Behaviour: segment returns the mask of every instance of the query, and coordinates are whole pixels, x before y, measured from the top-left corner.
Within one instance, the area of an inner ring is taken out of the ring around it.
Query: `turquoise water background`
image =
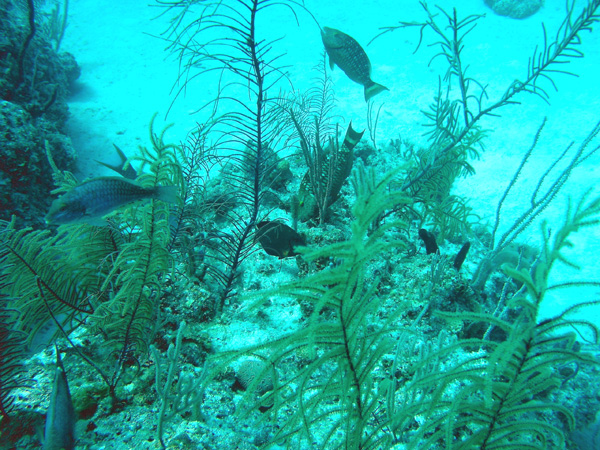
[[[166,119],[165,114],[174,99],[173,90],[179,63],[165,51],[166,43],[160,36],[168,24],[168,15],[159,16],[163,8],[137,0],[113,2],[93,0],[74,0],[70,5],[68,26],[62,48],[73,53],[82,69],[78,92],[71,98],[69,130],[79,156],[79,170],[82,177],[99,175],[103,171],[93,160],[112,158],[112,143],[118,144],[128,155],[147,142],[148,124],[154,112],[159,112],[159,120],[175,124],[167,136],[181,142],[203,114],[189,114],[216,94],[216,78],[202,77],[188,85],[185,95],[178,98]],[[454,192],[470,197],[475,210],[484,217],[492,217],[500,197],[544,117],[548,119],[538,150],[537,160],[524,175],[518,187],[521,193],[506,200],[506,220],[526,207],[526,198],[544,165],[571,142],[580,143],[600,118],[600,95],[597,84],[600,73],[600,30],[582,33],[584,58],[572,61],[567,68],[579,77],[555,74],[557,93],[548,82],[544,86],[550,94],[549,105],[533,95],[519,95],[520,104],[499,109],[500,117],[485,118],[482,124],[490,130],[481,160],[473,162],[478,173],[457,183]],[[425,145],[422,111],[431,103],[446,67],[441,57],[429,63],[439,49],[424,45],[415,53],[419,37],[418,29],[402,29],[385,35],[366,46],[382,27],[394,25],[399,21],[423,21],[427,16],[418,1],[400,1],[340,2],[307,1],[306,6],[321,25],[336,28],[354,37],[367,51],[373,67],[373,79],[391,89],[373,99],[375,107],[383,104],[377,135],[379,145],[399,137]],[[449,12],[455,7],[460,18],[474,13],[485,15],[466,39],[463,57],[469,65],[469,74],[486,86],[490,101],[495,101],[514,79],[526,77],[528,60],[537,46],[543,43],[542,22],[551,40],[565,15],[565,1],[547,0],[540,12],[522,21],[496,15],[480,0],[431,2]],[[318,27],[308,13],[298,11],[298,24],[286,8],[275,8],[259,17],[259,35],[267,38],[282,37],[272,51],[285,53],[282,63],[288,65],[293,88],[301,91],[310,87],[323,50]],[[359,127],[366,127],[366,107],[361,86],[353,83],[336,67],[333,73],[339,115]],[[546,217],[556,228],[563,217],[568,196],[576,198],[589,188],[599,192],[598,156],[577,170],[561,196],[546,213]],[[574,253],[583,270],[579,275],[564,267],[553,275],[559,280],[574,278],[598,279],[599,230],[595,230],[576,236]],[[562,295],[548,302],[546,314],[559,310],[581,296],[596,294],[579,292],[573,296]],[[522,238],[533,245],[539,241],[539,227],[536,223]],[[434,36],[425,34],[424,44],[433,42]],[[600,313],[594,311],[596,323],[600,324]],[[584,3],[579,1],[576,8],[578,13]]]

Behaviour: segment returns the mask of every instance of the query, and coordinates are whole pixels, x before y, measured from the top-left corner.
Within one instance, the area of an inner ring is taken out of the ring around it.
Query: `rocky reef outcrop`
[[[65,22],[61,22],[61,13],[46,14],[36,9],[41,7],[40,2],[0,0],[0,219],[8,219],[14,214],[22,224],[37,226],[41,225],[51,199],[50,192],[53,188],[52,170],[46,155],[47,148],[60,169],[73,170],[76,157],[70,138],[66,135],[65,128],[69,113],[67,99],[80,72],[74,57],[68,53],[59,51],[60,37],[56,34],[64,30]]]

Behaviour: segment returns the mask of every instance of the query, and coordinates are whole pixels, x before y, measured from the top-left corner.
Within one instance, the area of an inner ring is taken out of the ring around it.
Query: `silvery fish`
[[[350,36],[338,30],[328,27],[324,27],[321,31],[322,40],[329,57],[330,66],[333,70],[334,64],[341,68],[350,79],[364,86],[364,95],[366,101],[377,94],[389,88],[374,82],[371,78],[371,64],[366,53],[356,40]]]
[[[98,177],[83,182],[64,194],[53,202],[45,219],[48,224],[62,224],[78,222],[83,222],[93,224],[99,224],[103,216],[126,204],[145,199],[156,199],[171,203],[176,201],[177,190],[175,186],[160,186],[153,188],[146,188],[134,181],[121,177]]]
[[[335,166],[330,170],[331,158],[331,149],[322,166],[322,170],[319,181],[323,186],[328,186],[328,191],[327,206],[333,204],[337,199],[344,183],[352,169],[354,158],[353,149],[363,136],[364,131],[359,133],[352,128],[352,124],[350,123],[346,132],[344,140],[341,147],[336,153],[334,161]],[[309,173],[307,172],[301,182],[298,195],[298,219],[303,222],[310,220],[318,215],[318,207],[317,200],[314,195]]]
[[[46,417],[43,448],[45,450],[73,450],[75,447],[75,428],[76,418],[65,371],[60,356],[58,348],[56,348],[57,364],[55,376],[49,406]]]

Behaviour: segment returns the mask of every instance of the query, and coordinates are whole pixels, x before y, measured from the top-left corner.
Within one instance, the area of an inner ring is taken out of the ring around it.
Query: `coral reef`
[[[45,152],[50,151],[60,169],[73,170],[76,156],[69,137],[65,133],[65,126],[68,115],[67,98],[80,71],[72,55],[65,52],[59,54],[55,51],[48,35],[40,31],[38,26],[31,28],[26,19],[28,13],[34,17],[33,23],[44,22],[48,18],[27,10],[26,6],[6,0],[0,0],[0,28],[2,32],[0,42],[0,138],[0,206],[0,219],[8,220],[13,213],[25,224],[40,226],[50,201],[50,192],[53,188],[52,171]]]
[[[76,156],[70,138],[59,130],[56,123],[44,117],[34,119],[22,105],[4,100],[0,100],[0,205],[0,219],[8,220],[13,213],[25,224],[40,226],[51,202],[50,192],[54,187],[51,167],[48,161],[46,151],[48,150],[59,167],[69,169],[74,167]]]
[[[38,444],[32,430],[43,421],[55,366],[47,345],[60,346],[77,418],[77,447],[88,448],[321,449],[325,450],[546,449],[596,445],[598,400],[591,387],[598,385],[600,328],[580,312],[599,308],[600,301],[586,290],[600,288],[598,279],[553,280],[552,273],[576,266],[574,233],[597,232],[600,222],[600,196],[584,193],[566,202],[559,218],[538,222],[549,205],[557,206],[576,169],[599,156],[600,122],[576,145],[540,152],[543,123],[530,144],[514,141],[514,151],[524,155],[499,195],[495,217],[486,225],[463,197],[452,193],[455,180],[473,174],[472,162],[484,151],[490,127],[501,109],[519,118],[517,104],[529,98],[546,100],[568,61],[582,56],[580,35],[599,21],[600,0],[590,0],[578,16],[571,5],[555,39],[547,39],[531,55],[526,70],[492,97],[488,82],[467,75],[469,34],[484,16],[423,8],[424,19],[383,28],[384,32],[413,27],[422,42],[430,37],[444,69],[424,117],[427,132],[422,145],[398,138],[377,149],[375,109],[368,110],[370,144],[359,143],[364,133],[351,132],[349,116],[342,128],[331,113],[334,97],[324,64],[318,65],[315,85],[307,92],[274,92],[292,78],[278,62],[282,43],[266,32],[262,19],[280,8],[299,21],[304,11],[295,0],[159,0],[170,27],[163,35],[179,62],[178,93],[192,91],[193,83],[218,72],[219,92],[198,112],[203,118],[182,143],[170,143],[151,121],[147,145],[115,171],[136,165],[135,182],[145,189],[177,191],[173,202],[152,198],[103,210],[102,224],[68,223],[39,230],[19,224],[26,219],[11,196],[1,197],[18,216],[0,224],[0,448],[33,448]],[[17,12],[22,21],[5,69],[8,97],[0,104],[7,144],[7,171],[1,180],[13,196],[32,185],[40,197],[53,178],[58,193],[74,192],[81,184],[67,169],[74,158],[61,138],[61,121],[49,122],[51,114],[61,112],[59,88],[41,83],[37,98],[23,83],[36,67],[29,58],[38,50],[32,0]],[[525,165],[539,168],[518,212],[509,209],[509,199],[525,195],[518,187]],[[301,222],[302,190],[315,196],[318,215]],[[565,292],[576,292],[578,298],[544,316],[544,305]],[[59,48],[61,27],[56,28],[50,48]],[[525,231],[539,225],[539,233],[525,242]],[[346,144],[338,142],[346,128]]]

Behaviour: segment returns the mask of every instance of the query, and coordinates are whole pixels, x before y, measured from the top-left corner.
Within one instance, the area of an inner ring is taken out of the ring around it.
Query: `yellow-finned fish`
[[[80,222],[98,224],[103,216],[128,203],[148,199],[157,199],[173,204],[176,200],[177,190],[176,186],[160,186],[153,188],[146,188],[136,182],[123,177],[98,177],[83,182],[64,194],[53,202],[45,219],[48,224],[62,224]]]
[[[351,80],[364,86],[364,93],[365,101],[383,91],[389,89],[384,86],[374,82],[371,78],[371,64],[366,53],[356,40],[350,36],[336,29],[325,27],[321,31],[322,40],[328,55],[331,69],[336,64]]]

